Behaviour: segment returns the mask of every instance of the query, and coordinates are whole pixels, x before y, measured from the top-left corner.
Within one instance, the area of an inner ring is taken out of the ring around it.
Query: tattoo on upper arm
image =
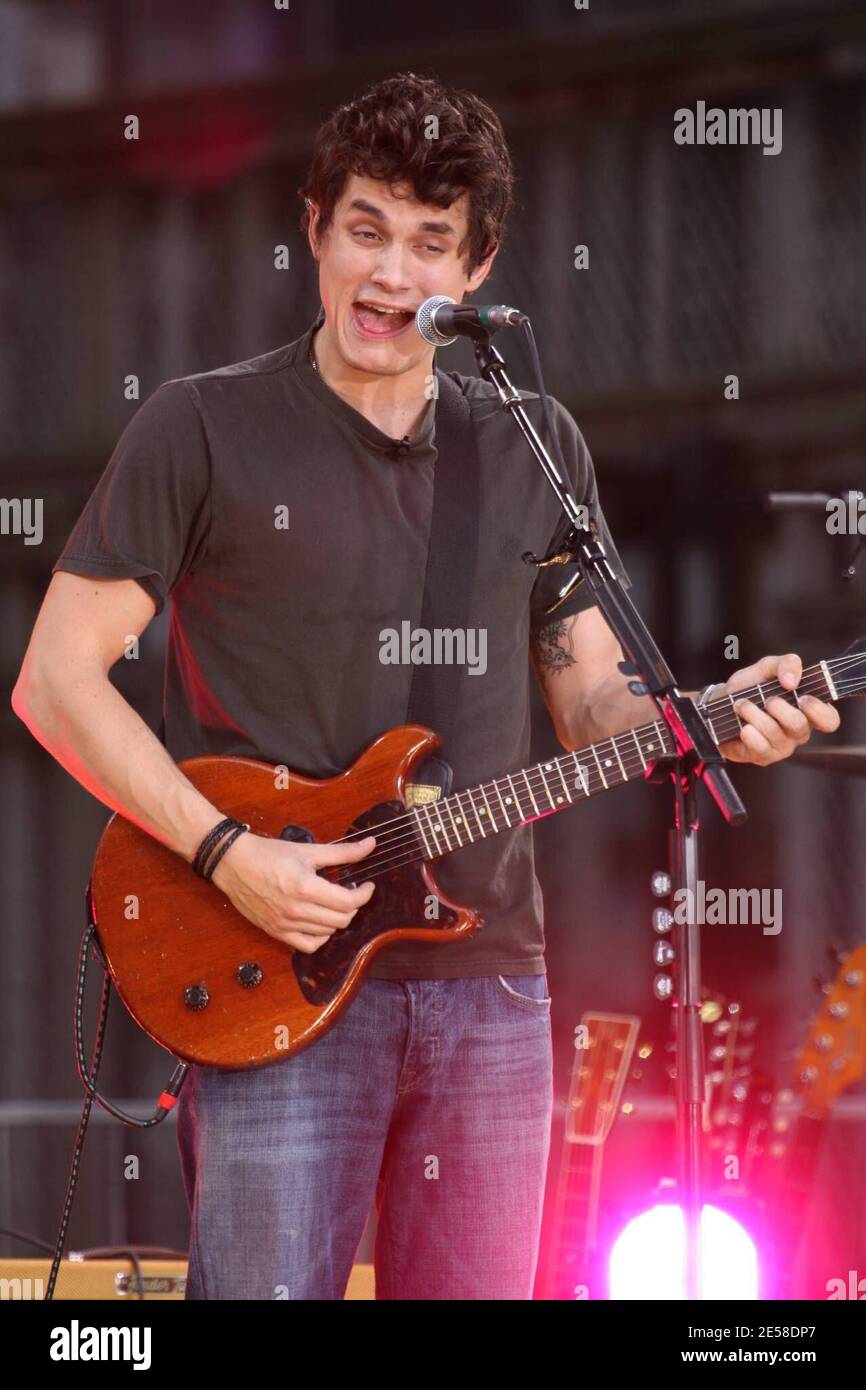
[[[573,628],[579,615],[574,615],[568,618],[558,620],[532,630],[530,636],[531,653],[539,673],[557,673],[576,664],[576,659],[573,652]]]

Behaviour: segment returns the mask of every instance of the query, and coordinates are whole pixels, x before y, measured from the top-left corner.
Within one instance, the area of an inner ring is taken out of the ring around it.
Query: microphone
[[[459,335],[475,337],[479,328],[488,332],[511,326],[516,326],[525,321],[527,316],[517,309],[504,305],[491,305],[479,306],[458,304],[449,296],[435,295],[422,302],[416,313],[415,324],[418,332],[427,342],[436,347],[443,347],[452,344]]]

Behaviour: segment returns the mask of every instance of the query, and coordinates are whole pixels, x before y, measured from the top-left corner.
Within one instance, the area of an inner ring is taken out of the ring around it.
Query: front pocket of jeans
[[[544,976],[530,976],[506,977],[499,975],[493,978],[495,986],[500,993],[510,1000],[517,1006],[538,1014],[546,1014],[550,1012],[551,1000],[549,996],[545,998],[535,998],[519,992],[522,980],[544,978]]]

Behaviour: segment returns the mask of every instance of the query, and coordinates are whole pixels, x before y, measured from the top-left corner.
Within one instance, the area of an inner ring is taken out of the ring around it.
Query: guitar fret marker
[[[498,782],[494,782],[494,786],[500,802],[506,822],[506,825],[511,829],[511,823],[508,817],[508,813],[499,788]]]
[[[460,834],[457,829],[448,799],[447,798],[443,804],[448,811],[449,816],[451,820],[453,830],[458,841],[458,847],[462,847],[463,843],[460,838]]]
[[[437,807],[438,815],[437,833],[441,832],[444,836],[448,850],[451,852],[452,848],[447,831],[442,821],[441,815],[441,811]]]
[[[482,838],[486,838],[486,833],[483,826],[478,809],[475,805],[471,790],[469,790],[468,794],[471,807],[475,815],[477,826],[481,834]],[[484,814],[484,809],[482,808],[481,814]]]
[[[494,830],[498,830],[494,816],[489,804],[484,786],[482,784],[481,789],[482,795],[484,799],[486,812],[489,814]]]
[[[512,781],[510,774],[507,774],[507,780],[512,791],[515,799],[519,816],[524,822],[525,819],[517,792]],[[511,802],[511,798],[507,798],[509,805]]]

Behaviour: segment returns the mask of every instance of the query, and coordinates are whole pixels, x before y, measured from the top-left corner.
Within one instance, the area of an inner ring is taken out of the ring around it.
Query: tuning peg
[[[670,874],[664,870],[656,870],[651,876],[650,885],[653,895],[660,898],[666,897],[670,894],[672,885]]]

